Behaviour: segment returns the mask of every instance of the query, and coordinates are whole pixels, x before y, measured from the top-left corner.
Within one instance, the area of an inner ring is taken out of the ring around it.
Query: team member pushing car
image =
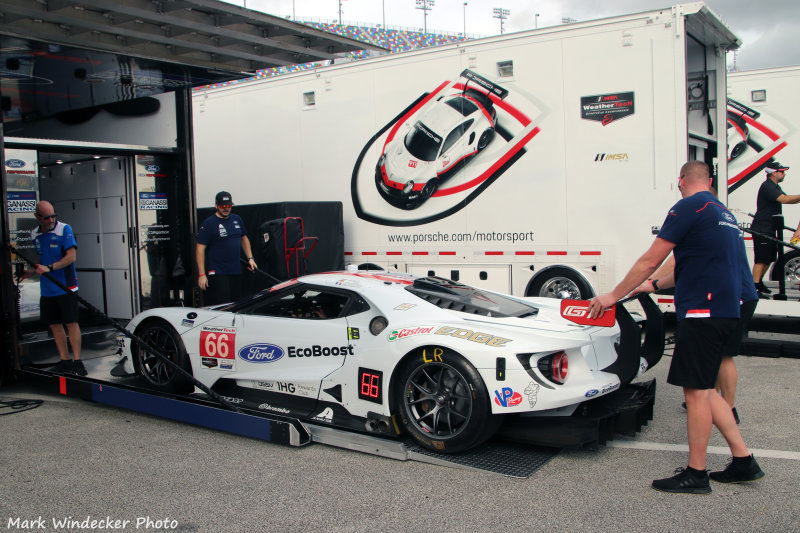
[[[679,186],[683,198],[671,208],[659,234],[650,247],[634,264],[622,281],[609,293],[601,295],[592,300],[589,309],[590,317],[595,318],[636,288],[652,274],[672,251],[675,257],[675,303],[678,322],[675,348],[667,379],[668,383],[682,387],[687,405],[687,429],[689,449],[689,467],[678,469],[676,476],[652,481],[653,488],[667,492],[705,494],[711,492],[709,477],[716,481],[730,483],[753,481],[765,475],[749,452],[736,423],[730,406],[714,388],[727,339],[735,334],[739,317],[744,253],[741,232],[734,217],[710,192],[712,182],[707,164],[691,160],[680,169]],[[733,457],[725,470],[708,474],[706,470],[706,453],[713,423],[719,429],[729,446]]]

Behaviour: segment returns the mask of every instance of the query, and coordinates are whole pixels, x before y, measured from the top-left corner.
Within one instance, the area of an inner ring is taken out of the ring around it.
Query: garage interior
[[[20,153],[33,159],[34,174],[8,174],[4,165],[2,187],[4,196],[51,200],[60,219],[71,225],[79,242],[78,265],[81,296],[112,318],[124,320],[149,307],[192,303],[193,244],[191,239],[196,223],[193,183],[191,93],[194,88],[253,76],[258,70],[301,63],[330,61],[357,50],[382,50],[374,46],[266,14],[213,0],[59,1],[6,0],[0,10],[0,105],[3,114],[0,141],[6,160]],[[8,353],[25,352],[32,360],[56,355],[48,331],[38,323],[38,283],[16,283],[13,274],[23,268],[22,260],[4,246],[2,271],[3,311]],[[6,202],[2,224],[4,243],[31,252],[29,233],[36,225],[31,209],[11,213]],[[85,347],[91,351],[93,331],[105,331],[100,319],[87,312],[81,319]],[[170,205],[164,209],[142,209],[144,198]],[[21,310],[14,305],[18,290],[22,296]]]

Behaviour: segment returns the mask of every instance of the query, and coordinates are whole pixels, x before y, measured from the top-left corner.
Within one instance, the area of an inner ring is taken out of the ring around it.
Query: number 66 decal
[[[205,327],[201,330],[199,351],[201,357],[209,357],[229,359],[234,359],[236,328],[209,327]]]

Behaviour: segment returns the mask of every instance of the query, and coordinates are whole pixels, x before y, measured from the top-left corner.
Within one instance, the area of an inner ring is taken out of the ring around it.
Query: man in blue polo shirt
[[[36,265],[35,272],[40,275],[40,311],[41,319],[50,327],[61,361],[52,369],[61,372],[70,372],[86,376],[87,372],[81,360],[81,333],[78,323],[78,303],[76,298],[66,292],[43,273],[47,274],[72,292],[78,292],[78,281],[75,267],[77,243],[70,226],[57,220],[53,205],[46,201],[39,201],[35,213],[39,226],[30,233],[39,254],[40,264]],[[74,362],[70,360],[68,349],[67,333],[74,357]]]
[[[668,383],[682,387],[687,406],[687,429],[689,448],[689,464],[672,477],[652,481],[653,488],[666,492],[704,494],[711,492],[706,464],[706,455],[713,422],[724,436],[733,456],[726,470],[711,473],[710,478],[718,482],[735,483],[759,479],[764,475],[742,438],[730,407],[714,388],[727,339],[735,333],[739,319],[742,277],[746,270],[741,232],[734,217],[710,191],[712,181],[707,164],[691,160],[680,169],[679,186],[683,198],[669,211],[661,230],[651,246],[636,262],[621,282],[610,292],[592,299],[589,309],[590,316],[595,318],[635,289],[653,273],[672,251],[675,258],[675,303],[678,322],[675,348],[667,379]]]
[[[198,272],[198,285],[201,290],[206,291],[205,305],[215,305],[238,300],[241,295],[241,265],[239,257],[239,249],[243,250],[247,259],[249,270],[254,270],[257,266],[252,256],[251,247],[242,218],[231,212],[233,204],[231,194],[223,190],[216,195],[215,202],[216,212],[201,223],[197,238],[196,257]]]

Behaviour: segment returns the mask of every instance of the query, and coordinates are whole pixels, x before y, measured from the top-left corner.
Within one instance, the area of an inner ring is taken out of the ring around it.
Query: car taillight
[[[557,384],[563,384],[566,380],[568,372],[568,359],[567,354],[563,351],[559,351],[540,358],[537,363],[537,366],[542,375],[551,381]]]
[[[562,351],[563,352],[558,352],[553,356],[552,369],[552,380],[562,385],[566,379],[568,371],[568,359],[566,353]]]

